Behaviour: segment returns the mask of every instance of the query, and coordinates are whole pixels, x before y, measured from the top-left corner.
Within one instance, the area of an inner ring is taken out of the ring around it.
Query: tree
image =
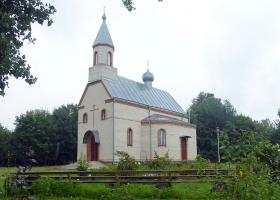
[[[45,110],[35,110],[29,111],[17,117],[16,118],[16,128],[10,141],[17,164],[25,160],[32,151],[34,157],[38,161],[39,165],[46,165],[63,164],[75,161],[76,160],[77,144],[77,120],[78,122],[77,106],[73,104],[63,105],[56,109],[51,113]]]
[[[42,25],[45,21],[49,27],[53,22],[50,16],[56,12],[55,8],[52,5],[43,3],[41,0],[2,0],[0,3],[0,95],[4,96],[5,92],[5,88],[9,86],[9,78],[12,76],[16,78],[21,78],[25,80],[30,85],[35,83],[37,79],[32,74],[31,76],[30,67],[27,63],[25,55],[21,54],[20,50],[26,40],[31,43],[35,43],[35,38],[32,37],[32,29],[31,25],[36,22]]]
[[[272,133],[270,137],[270,141],[275,144],[280,144],[280,120],[278,120],[274,123],[276,123],[276,128],[273,133]],[[278,116],[280,119],[280,109],[278,112]]]
[[[217,160],[217,137],[215,131],[217,125],[222,131],[226,127],[233,126],[231,122],[233,121],[236,112],[234,108],[229,101],[224,101],[223,103],[221,99],[215,97],[214,94],[201,92],[198,97],[194,99],[191,106],[192,114],[192,123],[197,124],[197,136],[198,152],[204,157],[211,160]]]
[[[76,157],[77,147],[77,128],[78,118],[77,105],[71,104],[67,104],[69,105],[64,105],[54,110],[52,114],[53,118],[53,123],[55,135],[55,143],[56,147],[54,155],[55,160],[55,164],[64,164],[66,163],[75,161],[77,156]]]
[[[222,160],[227,161],[236,161],[240,162],[245,159],[247,159],[247,156],[251,153],[256,153],[255,151],[257,146],[261,144],[262,142],[266,142],[269,141],[265,139],[264,135],[253,131],[242,130],[238,130],[234,135],[236,137],[231,136],[225,132],[221,135],[221,144]]]
[[[122,0],[123,3],[126,9],[131,12],[131,11],[137,9],[133,6],[134,2],[133,0]],[[164,0],[159,0],[157,1],[161,2]]]
[[[12,142],[11,142],[15,152],[17,159],[17,163],[24,161],[29,156],[30,152],[33,152],[34,158],[38,161],[40,165],[48,165],[54,163],[54,154],[56,145],[55,144],[55,136],[53,126],[53,119],[51,115],[48,111],[42,110],[32,110],[34,111],[29,111],[25,113],[16,118],[14,136]]]
[[[10,143],[12,136],[12,132],[5,128],[0,124],[0,166],[8,166],[12,164],[13,162],[13,158],[12,160],[13,155],[13,151],[11,147]]]
[[[280,123],[278,123],[278,127],[279,133],[275,132],[275,128],[272,122],[268,119],[260,121],[256,121],[249,117],[241,114],[236,114],[236,111],[232,104],[229,101],[220,99],[215,97],[214,94],[201,92],[192,102],[191,108],[192,112],[192,123],[197,124],[197,136],[198,152],[203,156],[208,159],[213,160],[217,160],[217,136],[215,130],[218,126],[222,132],[220,136],[222,144],[221,154],[224,156],[224,160],[230,157],[224,155],[229,154],[228,153],[228,146],[233,148],[232,152],[236,152],[236,155],[240,155],[238,148],[236,150],[235,147],[239,145],[241,138],[246,138],[248,134],[252,132],[256,134],[256,136],[268,139],[274,131],[274,141],[280,141]],[[280,112],[279,115],[280,118]]]

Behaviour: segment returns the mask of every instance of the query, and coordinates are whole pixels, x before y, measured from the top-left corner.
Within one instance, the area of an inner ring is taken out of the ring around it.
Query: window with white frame
[[[158,132],[158,146],[166,146],[166,131],[164,129],[160,129]]]

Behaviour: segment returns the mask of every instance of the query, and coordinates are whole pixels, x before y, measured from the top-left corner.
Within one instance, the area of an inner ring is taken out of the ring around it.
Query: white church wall
[[[105,100],[110,98],[101,82],[90,86],[89,86],[83,99],[80,105],[85,107],[79,110],[78,113],[78,159],[81,154],[86,155],[86,144],[83,144],[83,138],[86,131],[91,130],[98,130],[100,139],[99,152],[99,160],[110,161],[112,160],[112,134],[113,130],[112,123],[112,103],[105,103]],[[103,108],[106,109],[106,119],[101,121],[101,111]],[[82,123],[82,119],[85,112],[88,114],[88,123]],[[93,112],[93,105],[95,105],[95,109],[98,109]],[[94,124],[93,122],[94,119]]]
[[[131,156],[140,161],[141,141],[141,121],[140,119],[146,111],[144,110],[139,110],[139,111],[133,107],[117,103],[115,103],[115,146],[116,150],[124,151],[128,152]],[[127,129],[130,128],[133,130],[133,146],[127,146]]]
[[[150,126],[148,125],[146,126],[141,126],[141,147],[140,158],[143,162],[144,161],[148,159],[153,158],[153,153],[151,156],[150,151]]]
[[[180,161],[181,159],[181,148],[180,137],[184,136],[188,136],[192,137],[188,139],[188,144],[187,148],[188,156],[188,160],[193,160],[195,159],[197,154],[196,135],[196,129],[191,127],[187,127],[178,125],[170,124],[153,124],[151,125],[152,133],[152,151],[154,155],[155,150],[160,156],[164,156],[165,153],[168,152],[169,156],[172,160],[176,160]],[[161,129],[165,129],[166,133],[166,146],[158,146],[158,131]],[[146,126],[144,127],[148,126],[150,125],[144,125]]]
[[[150,157],[150,135],[149,127],[142,126],[140,121],[149,116],[149,110],[147,109],[129,105],[121,103],[115,103],[115,114],[116,138],[115,142],[116,146],[116,150],[122,150],[127,152],[138,160],[144,160]],[[163,125],[168,130],[171,143],[166,147],[158,147],[157,142],[157,132],[160,128],[155,125],[152,125],[152,137],[153,141],[152,156],[153,158],[154,150],[158,151],[163,156],[167,148],[171,157],[176,160],[181,160],[180,136],[189,136],[193,137],[189,140],[188,150],[189,158],[191,160],[195,159],[196,155],[196,137],[195,128],[188,128],[180,126],[172,125]],[[133,147],[127,147],[127,128],[133,128]],[[155,111],[150,111],[150,115],[155,114],[160,114],[166,116],[182,119],[181,117],[177,117],[173,115]]]

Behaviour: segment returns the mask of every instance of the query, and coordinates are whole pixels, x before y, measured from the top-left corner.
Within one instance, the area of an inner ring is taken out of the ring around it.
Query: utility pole
[[[188,122],[191,123],[191,109],[189,108],[186,109],[186,113],[188,116]]]
[[[219,142],[219,136],[220,130],[218,126],[216,127],[217,139],[217,147],[218,159],[218,163],[220,163],[220,153],[219,144],[220,140]]]

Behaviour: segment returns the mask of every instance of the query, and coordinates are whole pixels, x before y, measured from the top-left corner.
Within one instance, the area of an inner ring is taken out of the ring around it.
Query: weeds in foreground
[[[139,198],[150,199],[180,199],[191,198],[198,199],[205,198],[210,195],[211,184],[207,183],[176,184],[169,188],[162,189],[158,189],[153,185],[132,184],[116,185],[113,187],[109,187],[104,184],[79,184],[75,185],[70,182],[65,183],[60,182],[56,182],[51,179],[47,179],[43,180],[39,180],[34,182],[32,188],[33,194],[37,197],[44,196],[69,197],[73,197],[101,199],[122,199],[126,200]]]

